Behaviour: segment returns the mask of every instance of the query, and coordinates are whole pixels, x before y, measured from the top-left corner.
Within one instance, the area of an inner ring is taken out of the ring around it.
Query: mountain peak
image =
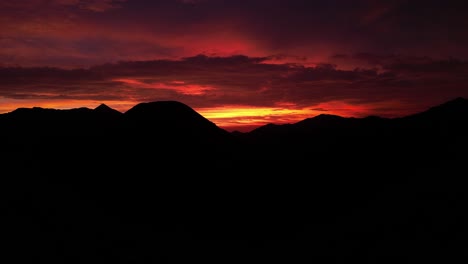
[[[457,119],[462,117],[465,118],[468,116],[468,99],[461,97],[456,98],[436,106],[430,108],[426,111],[419,114],[419,115],[423,115],[436,117],[443,118]]]
[[[183,103],[176,101],[155,101],[139,103],[125,112],[124,117],[127,123],[135,129],[144,127],[144,131],[147,133],[164,133],[173,136],[179,134],[184,134],[184,137],[188,137],[188,135],[206,138],[210,140],[215,140],[220,137],[225,137],[227,132],[223,130],[197,112],[189,106]]]
[[[319,115],[309,118],[307,118],[303,120],[296,123],[294,124],[297,126],[307,125],[307,126],[311,124],[325,124],[338,122],[342,120],[347,119],[345,118],[337,115],[325,114],[319,114]]]
[[[468,99],[463,97],[457,97],[454,99],[450,101],[459,101],[468,102]]]
[[[180,102],[176,101],[155,101],[151,102],[146,102],[140,103],[136,105],[123,114],[128,117],[139,119],[146,119],[162,121],[167,121],[171,120],[174,121],[201,120],[208,121],[202,116],[190,107]]]
[[[103,103],[102,102],[99,106],[94,109],[94,110],[98,110],[98,111],[111,109],[110,107]]]
[[[443,104],[441,105],[458,106],[468,106],[468,99],[467,99],[463,97],[457,97],[457,98],[450,100]]]
[[[160,127],[170,126],[183,127],[216,127],[216,125],[204,117],[186,104],[176,101],[155,101],[151,102],[144,102],[136,105],[124,113],[125,118],[128,120],[147,123],[158,123]]]
[[[121,115],[122,113],[110,107],[103,103],[101,104],[93,110],[95,112],[104,114]]]
[[[132,111],[132,109],[143,109],[162,108],[184,108],[186,109],[190,108],[190,107],[183,103],[178,101],[170,100],[162,100],[164,101],[159,101],[143,102],[139,103],[133,107],[129,110],[126,112]]]
[[[334,120],[341,119],[345,118],[337,115],[327,114],[320,114],[314,117],[313,118],[313,119],[320,120]]]

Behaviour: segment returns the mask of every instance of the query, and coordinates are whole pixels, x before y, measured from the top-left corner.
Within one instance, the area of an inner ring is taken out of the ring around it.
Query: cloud
[[[122,60],[132,61],[187,57],[199,54],[226,56],[242,54],[252,57],[270,57],[269,63],[281,63],[290,62],[310,66],[325,62],[334,64],[337,58],[328,59],[335,54],[354,54],[358,53],[411,55],[420,57],[453,56],[459,58],[468,58],[468,38],[464,28],[468,25],[462,2],[456,1],[388,1],[384,3],[366,0],[346,1],[258,0],[246,1],[188,1],[174,0],[152,1],[136,0],[130,1],[92,0],[24,0],[24,1],[0,1],[0,59],[6,64],[16,64],[30,66],[84,67]],[[339,68],[344,65],[336,63]]]
[[[468,73],[467,63],[459,60],[438,61],[429,59],[409,60],[399,64],[384,62],[383,71],[368,69],[340,70],[335,65],[323,64],[311,67],[294,64],[267,64],[268,58],[243,56],[215,57],[200,55],[175,60],[127,61],[104,64],[82,69],[65,69],[49,67],[0,67],[0,96],[6,98],[37,98],[87,100],[116,100],[129,101],[178,100],[197,108],[218,107],[229,105],[239,105],[255,107],[287,106],[291,108],[321,108],[325,111],[331,111],[318,104],[325,102],[345,102],[356,105],[390,101],[411,102],[422,108],[421,102],[436,102],[443,98],[449,99],[460,96],[468,96],[466,85]],[[384,107],[375,109],[383,112]]]
[[[387,63],[383,65],[383,68],[393,72],[413,74],[423,74],[427,75],[434,74],[440,74],[449,75],[448,77],[454,78],[459,76],[464,77],[468,74],[468,61],[452,58],[436,60],[426,57],[411,57],[409,58],[401,59],[397,59],[393,61]]]
[[[342,54],[337,54],[331,57],[331,61],[336,61],[345,62],[354,61],[356,64],[363,65],[384,71],[401,74],[423,74],[427,75],[438,74],[449,74],[453,78],[458,75],[465,75],[468,71],[468,60],[451,57],[439,58],[434,58],[427,56],[413,56],[394,54],[357,53],[352,55]]]
[[[176,1],[186,4],[193,4],[198,3],[203,1],[207,1],[205,0],[176,0]]]
[[[24,1],[3,1],[0,3],[0,7],[12,9],[25,9],[48,8],[60,6],[64,6],[77,7],[81,9],[97,12],[103,12],[112,9],[121,7],[122,3],[128,0],[26,0]]]
[[[64,2],[76,2],[72,4],[75,5],[82,9],[84,9],[96,12],[103,12],[112,9],[121,7],[121,3],[125,2],[127,0],[74,0],[76,1],[70,0],[58,0]]]

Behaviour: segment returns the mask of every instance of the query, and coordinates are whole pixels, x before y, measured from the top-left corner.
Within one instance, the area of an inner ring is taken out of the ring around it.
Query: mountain
[[[396,123],[401,127],[405,128],[404,133],[412,133],[420,135],[424,134],[428,134],[428,132],[437,133],[439,137],[445,134],[445,136],[450,137],[455,135],[462,136],[468,132],[468,100],[464,98],[456,98],[442,104],[432,107],[425,111],[396,119]]]
[[[261,134],[306,133],[320,133],[320,131],[326,131],[330,129],[337,130],[350,125],[367,126],[377,126],[383,123],[396,123],[403,120],[407,123],[413,122],[418,125],[424,122],[444,122],[444,124],[459,122],[466,122],[468,119],[468,99],[462,98],[460,97],[430,108],[427,110],[422,112],[409,115],[404,117],[391,119],[378,117],[379,116],[371,116],[363,118],[346,118],[334,115],[321,114],[311,118],[308,118],[293,124],[278,125],[270,124],[260,127],[248,133],[252,135]],[[350,131],[344,131],[347,133]]]
[[[178,140],[215,140],[230,136],[226,131],[218,127],[212,122],[205,118],[190,107],[180,102],[174,101],[156,101],[158,102],[139,103],[124,113],[124,124],[131,130],[138,130],[138,133],[164,134],[166,136],[176,136]]]
[[[182,124],[185,122],[193,123],[198,122],[205,122],[213,124],[188,106],[180,102],[176,101],[157,101],[155,102],[139,103],[124,113],[128,117],[146,121],[150,120],[155,121],[172,122]]]
[[[122,113],[116,110],[111,108],[108,106],[104,104],[100,104],[100,105],[95,108],[94,107],[94,112],[100,114],[98,115],[106,116],[109,118],[113,118],[110,116],[117,118],[123,115],[122,114]]]
[[[75,263],[186,263],[196,261],[216,263],[262,262],[275,263],[308,263],[322,259],[329,263],[366,262],[371,263],[420,262],[452,262],[465,256],[463,245],[466,222],[463,214],[467,205],[465,177],[468,144],[466,99],[459,98],[413,115],[391,119],[377,117],[349,118],[331,115],[321,115],[286,125],[268,124],[248,133],[227,133],[183,103],[172,101],[140,103],[123,114],[103,104],[94,109],[82,108],[62,110],[38,108],[22,108],[0,115],[0,203],[4,228],[2,235],[4,257],[14,257],[18,262]]]
[[[69,127],[68,133],[76,133],[78,132],[72,129],[76,129],[80,132],[83,132],[81,128],[92,125],[99,125],[95,122],[100,121],[116,120],[114,119],[121,114],[119,112],[104,105],[102,105],[93,110],[85,107],[70,109],[56,109],[36,107],[30,108],[19,108],[11,112],[0,115],[0,123],[4,128],[5,132],[10,130],[14,133],[48,133],[54,130]]]
[[[461,121],[468,121],[468,99],[460,97],[453,99],[439,105],[429,108],[428,110],[421,113],[414,114],[405,118],[420,118],[431,119],[432,121],[437,120],[441,120],[443,119],[452,121],[456,120]]]
[[[316,158],[325,153],[336,157],[345,151],[353,149],[354,154],[349,156],[346,160],[363,159],[388,158],[396,153],[409,159],[417,160],[432,154],[431,159],[447,158],[444,153],[459,153],[464,146],[468,146],[468,100],[463,98],[456,98],[440,105],[432,107],[425,111],[399,118],[384,118],[373,116],[362,118],[347,118],[334,115],[320,115],[291,124],[278,125],[270,124],[260,127],[248,133],[241,135],[246,141],[266,147],[271,147],[279,152],[287,151],[292,159],[314,156]]]
[[[397,151],[408,159],[422,159],[430,154],[432,159],[444,158],[441,153],[459,153],[467,140],[465,136],[468,132],[468,99],[456,98],[452,100],[419,113],[393,119],[371,116],[364,118],[349,118],[324,114],[305,119],[297,123],[280,125],[270,124],[258,128],[246,133],[230,133],[220,128],[185,104],[175,101],[162,101],[139,103],[123,114],[103,104],[94,109],[82,108],[62,110],[39,108],[20,108],[0,116],[1,135],[13,139],[6,144],[34,145],[38,148],[50,148],[59,147],[61,152],[67,146],[82,149],[104,148],[118,148],[124,151],[139,153],[142,146],[172,154],[168,156],[196,157],[195,151],[199,148],[205,148],[210,157],[232,165],[238,160],[254,163],[255,160],[306,160],[311,158],[324,161],[326,155],[350,162],[360,159],[369,159],[374,160],[378,157],[387,158]],[[142,153],[131,157],[147,157]],[[354,155],[349,154],[348,150],[354,150]]]
[[[92,136],[99,134],[105,130],[108,136],[126,137],[125,133],[138,134],[140,139],[143,135],[150,137],[156,142],[159,136],[165,136],[163,144],[168,141],[170,137],[179,140],[215,140],[224,137],[231,137],[228,133],[211,122],[186,105],[176,101],[158,101],[160,102],[141,103],[123,113],[113,109],[103,103],[94,109],[82,108],[59,110],[36,107],[30,108],[20,108],[8,113],[0,115],[0,125],[4,134],[17,135],[46,136],[62,136],[73,135],[79,137],[86,135]]]
[[[0,115],[0,136],[8,140],[3,143],[3,150],[6,155],[17,153],[24,159],[40,163],[50,171],[59,171],[57,166],[42,161],[37,157],[42,157],[69,167],[76,167],[77,171],[88,170],[90,166],[94,166],[95,171],[109,171],[113,170],[105,160],[112,160],[121,167],[118,171],[133,170],[143,171],[153,167],[155,156],[160,169],[171,167],[170,162],[176,159],[182,162],[187,161],[193,163],[192,167],[202,166],[192,161],[203,155],[207,160],[212,161],[215,167],[220,167],[232,163],[230,157],[237,155],[240,145],[235,137],[228,132],[218,127],[185,104],[174,101],[159,101],[137,104],[123,114],[103,104],[94,109],[82,108],[58,110],[35,107],[31,108],[20,108],[14,111]],[[175,171],[186,167],[170,168]],[[82,165],[85,159],[86,166]]]
[[[20,108],[0,116],[1,135],[13,139],[6,144],[23,145],[31,144],[40,148],[59,148],[62,153],[65,147],[83,149],[104,148],[117,148],[123,151],[139,153],[142,146],[172,154],[167,156],[197,157],[196,149],[204,148],[211,158],[232,164],[239,160],[252,163],[256,160],[287,160],[291,162],[310,159],[323,160],[326,155],[352,162],[356,159],[370,159],[374,160],[378,157],[390,157],[392,152],[405,149],[401,155],[408,159],[425,157],[431,153],[436,153],[430,159],[438,159],[444,152],[457,153],[466,145],[468,129],[468,99],[456,98],[447,102],[424,111],[403,117],[390,119],[371,116],[364,118],[349,118],[324,114],[305,119],[297,123],[280,125],[270,124],[258,128],[246,133],[230,133],[220,128],[185,104],[175,101],[162,101],[139,103],[123,114],[103,104],[94,109],[82,108],[61,110],[36,107],[32,108]],[[131,157],[147,157],[142,153]],[[350,149],[354,151],[353,155],[347,154]]]

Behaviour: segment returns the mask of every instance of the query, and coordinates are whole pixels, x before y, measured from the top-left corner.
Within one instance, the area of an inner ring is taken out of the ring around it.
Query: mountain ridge
[[[35,107],[31,108],[19,108],[11,112],[0,115],[0,128],[3,135],[18,135],[39,137],[66,136],[74,136],[79,138],[83,135],[93,137],[93,133],[137,140],[154,144],[202,144],[210,142],[210,144],[235,144],[242,142],[249,146],[253,143],[285,145],[302,145],[307,146],[315,144],[324,148],[319,138],[332,140],[333,144],[338,145],[343,141],[363,140],[367,142],[372,138],[380,141],[384,139],[397,141],[397,137],[406,140],[413,137],[416,141],[426,137],[435,136],[439,137],[454,135],[461,136],[467,130],[468,114],[468,99],[459,97],[436,106],[431,107],[425,111],[398,118],[384,118],[376,116],[371,116],[360,118],[323,114],[301,120],[295,123],[283,124],[269,124],[256,128],[249,132],[238,133],[228,132],[203,116],[188,105],[178,101],[156,101],[139,103],[123,113],[119,112],[104,104],[92,109],[84,107],[69,109],[59,109]]]
[[[167,121],[171,119],[175,120],[174,113],[181,113],[185,112],[185,115],[179,116],[186,118],[190,115],[200,120],[206,120],[217,126],[215,123],[206,118],[189,106],[179,101],[169,100],[163,101],[154,101],[137,103],[125,112],[121,112],[110,107],[103,103],[92,109],[85,107],[81,107],[68,109],[46,108],[34,106],[35,107],[20,107],[12,111],[0,114],[0,118],[10,115],[23,115],[27,113],[40,114],[47,112],[65,113],[78,112],[98,112],[104,115],[125,116],[137,116],[141,119],[153,119],[158,118]],[[271,123],[265,125],[261,125],[249,131],[244,132],[234,131],[243,134],[248,134],[259,129],[262,130],[269,129],[270,127],[293,126],[300,126],[320,122],[327,123],[342,120],[395,120],[408,119],[419,116],[434,115],[441,117],[443,114],[447,117],[450,112],[457,113],[463,112],[463,115],[468,114],[468,99],[461,97],[457,97],[440,104],[430,107],[423,111],[399,117],[389,118],[373,115],[362,117],[344,117],[339,115],[329,114],[321,114],[303,119],[293,123],[287,123],[283,124]],[[152,112],[152,116],[144,116],[147,111]],[[164,112],[172,118],[165,118]],[[135,115],[135,111],[140,113]]]
[[[236,263],[251,259],[255,262],[291,263],[290,255],[305,259],[326,254],[331,263],[341,263],[353,252],[358,262],[368,258],[388,260],[387,255],[396,255],[388,263],[399,262],[403,256],[413,256],[416,262],[425,256],[429,259],[439,255],[442,263],[463,243],[466,178],[464,174],[468,157],[468,123],[464,113],[467,102],[458,100],[453,104],[405,119],[384,119],[373,117],[359,119],[325,116],[307,119],[300,124],[278,125],[270,124],[252,133],[227,133],[179,103],[142,104],[131,112],[118,114],[103,106],[98,109],[53,111],[37,109],[18,112],[41,114],[19,119],[12,115],[0,115],[0,152],[2,209],[7,212],[4,240],[16,256],[31,258],[41,257],[49,263],[63,263],[65,253],[69,259],[81,258],[86,262],[147,262],[156,256],[168,261],[167,256],[177,257],[173,263],[189,263],[202,252],[203,258],[212,257],[215,264],[227,256],[240,255]],[[279,261],[275,252],[284,252],[284,258]]]

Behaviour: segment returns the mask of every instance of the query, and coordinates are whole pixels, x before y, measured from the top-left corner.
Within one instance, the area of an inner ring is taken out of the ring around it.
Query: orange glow
[[[317,109],[322,110],[322,113],[337,115],[345,117],[362,117],[368,115],[370,106],[362,104],[355,104],[343,101],[330,101],[326,102],[320,103],[311,107]]]
[[[296,122],[306,118],[320,114],[320,111],[308,109],[291,109],[280,107],[260,107],[238,106],[223,106],[225,107],[203,108],[195,109],[203,116],[216,124],[220,127],[230,131],[236,130],[244,132],[248,131],[256,127],[270,123],[275,123],[280,124]]]
[[[328,114],[337,115],[345,117],[363,117],[371,115],[375,115],[385,117],[396,117],[405,114],[415,113],[425,109],[412,109],[411,113],[403,113],[401,109],[411,109],[411,106],[397,101],[384,101],[377,103],[366,103],[366,104],[335,100],[321,103],[305,107],[299,107],[295,104],[290,102],[279,102],[270,107],[261,107],[242,105],[228,105],[221,107],[209,107],[193,108],[200,114],[220,127],[228,131],[235,131],[248,132],[260,126],[271,123],[276,124],[291,124],[321,114]],[[20,107],[25,107],[29,108],[36,107],[60,109],[68,109],[84,107],[92,109],[103,103],[114,109],[123,113],[140,102],[134,101],[106,101],[84,100],[61,100],[39,99],[18,99],[0,98],[0,113],[5,113],[10,112]]]
[[[371,115],[375,115],[385,117],[394,117],[401,116],[401,109],[406,109],[402,102],[388,101],[377,103],[371,103],[361,104],[350,102],[337,100],[320,103],[306,107],[299,108],[293,103],[281,102],[272,107],[229,106],[209,108],[202,108],[196,109],[199,113],[222,128],[229,131],[235,131],[248,132],[258,127],[269,123],[278,124],[292,124],[320,114],[327,114],[336,115],[344,117],[365,117]]]
[[[155,82],[150,83],[146,82],[136,79],[129,79],[121,78],[119,79],[114,79],[111,81],[119,82],[129,86],[133,88],[147,88],[152,89],[171,90],[175,91],[181,94],[188,95],[202,95],[206,93],[206,91],[212,90],[216,89],[215,88],[205,85],[187,84],[183,81],[175,80],[167,83]]]

